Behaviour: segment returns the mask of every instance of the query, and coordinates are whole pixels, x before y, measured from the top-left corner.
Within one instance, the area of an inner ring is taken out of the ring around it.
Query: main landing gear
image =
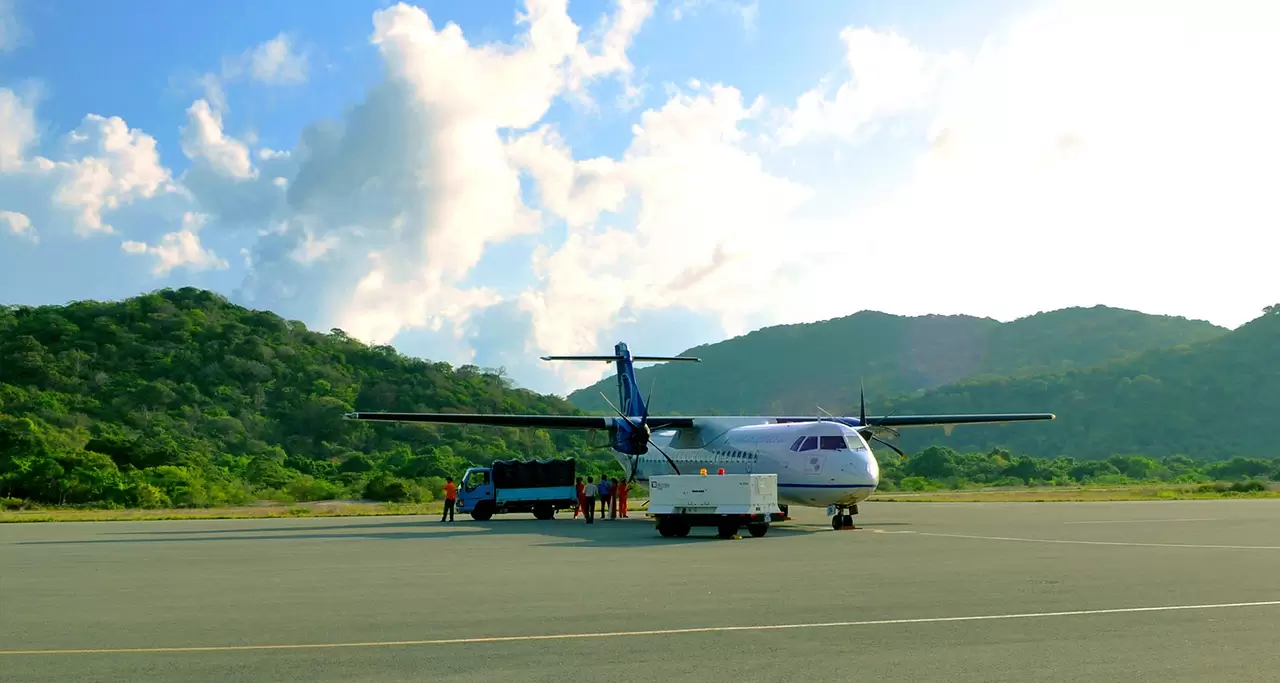
[[[835,513],[832,517],[832,526],[834,530],[856,529],[853,523],[853,516],[858,514],[858,509],[856,504],[848,506],[844,505],[834,506]]]

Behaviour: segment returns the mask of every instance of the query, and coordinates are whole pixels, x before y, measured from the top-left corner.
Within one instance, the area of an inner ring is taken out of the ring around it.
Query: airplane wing
[[[995,413],[991,414],[953,414],[875,417],[866,417],[866,424],[870,426],[900,427],[942,426],[969,424],[981,424],[1032,421],[1055,420],[1056,416],[1051,413]]]
[[[343,415],[348,420],[480,425],[506,427],[524,427],[579,430],[612,428],[622,418],[594,416],[445,413],[361,412],[354,412]],[[858,417],[785,416],[726,416],[730,419],[739,418],[772,420],[778,423],[809,422],[834,419],[850,426],[896,427],[951,426],[966,424],[975,424],[1051,420],[1056,419],[1053,413],[1007,413],[1003,414],[967,414],[867,417],[863,426]],[[650,416],[647,421],[656,428],[671,429],[692,429],[698,421],[717,421],[716,417],[662,416]]]
[[[987,414],[951,414],[888,416],[867,416],[864,420],[857,417],[843,416],[829,416],[820,418],[813,416],[788,416],[775,418],[778,423],[807,422],[821,419],[829,421],[834,420],[852,427],[885,427],[889,428],[937,426],[948,427],[971,424],[989,424],[1014,422],[1053,420],[1057,417],[1052,413],[991,413]]]
[[[352,420],[477,425],[507,427],[524,427],[579,430],[590,429],[611,429],[619,418],[596,416],[536,415],[497,414],[366,412],[353,412],[344,415],[344,419]],[[668,428],[688,428],[693,426],[694,417],[649,417],[650,423]]]

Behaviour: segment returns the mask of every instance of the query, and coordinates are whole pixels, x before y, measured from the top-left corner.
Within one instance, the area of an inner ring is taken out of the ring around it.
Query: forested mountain
[[[660,413],[699,414],[815,414],[817,405],[834,412],[857,404],[859,378],[864,379],[868,397],[893,397],[974,377],[1021,376],[1088,367],[1148,351],[1219,337],[1227,331],[1210,323],[1099,306],[1091,308],[1072,308],[1038,314],[1006,323],[968,316],[932,316],[906,317],[871,311],[821,322],[770,327],[718,343],[692,348],[681,354],[701,357],[702,364],[673,363],[639,368],[636,377],[645,394],[653,387],[653,411]],[[589,411],[610,411],[599,392],[615,400],[615,379],[611,377],[568,395],[572,404]]]
[[[44,503],[156,507],[240,503],[259,498],[311,500],[345,497],[419,501],[470,465],[510,458],[576,457],[584,474],[618,470],[608,449],[590,448],[583,432],[346,422],[339,417],[350,410],[579,413],[567,400],[516,388],[498,373],[404,357],[389,346],[367,346],[335,330],[320,334],[271,313],[244,309],[213,293],[184,287],[116,302],[78,302],[65,306],[0,306],[0,506],[22,499]],[[1181,459],[1112,458],[1109,464],[1076,461],[1120,455],[1216,457],[1276,455],[1269,438],[1280,403],[1280,308],[1230,334],[1210,325],[1109,309],[1069,309],[1005,324],[961,316],[908,318],[868,312],[836,321],[768,330],[694,351],[706,360],[692,369],[710,374],[659,379],[654,411],[671,412],[688,391],[716,401],[716,390],[760,395],[791,385],[825,387],[822,406],[844,412],[856,404],[856,376],[866,374],[873,412],[1053,411],[1057,423],[960,428],[948,439],[938,430],[905,430],[902,444],[919,460],[884,462],[885,486],[921,487],[924,481],[952,483],[1111,481],[1149,477],[1186,481],[1280,475],[1274,461],[1244,461],[1206,467]],[[804,413],[812,397],[783,396]],[[904,397],[912,389],[965,379],[958,383]],[[847,375],[832,370],[844,361],[853,365]],[[969,453],[925,447],[938,442]],[[1139,352],[1158,343],[1172,348]]]
[[[1147,352],[1138,356],[1085,369],[1028,377],[961,382],[875,407],[900,414],[1002,411],[1049,411],[1058,415],[1055,422],[1018,425],[960,427],[948,438],[938,428],[903,430],[901,444],[908,451],[939,443],[960,451],[988,449],[995,445],[1043,457],[1066,455],[1081,459],[1098,459],[1121,453],[1160,456],[1186,455],[1200,460],[1236,457],[1273,457],[1280,454],[1275,435],[1280,419],[1280,307],[1270,307],[1265,315],[1218,338]]]
[[[586,450],[586,434],[507,429],[359,423],[341,420],[342,413],[353,410],[578,413],[566,400],[518,389],[499,376],[471,366],[458,367],[408,358],[388,346],[369,347],[338,332],[318,333],[272,314],[235,306],[216,294],[184,287],[112,303],[79,302],[64,306],[0,306],[0,496],[63,503],[101,501],[129,505],[228,503],[285,491],[298,500],[344,496],[398,499],[415,498],[424,486],[438,490],[438,476],[459,474],[469,464],[508,458],[571,456],[590,459],[583,471],[616,466],[605,450]]]

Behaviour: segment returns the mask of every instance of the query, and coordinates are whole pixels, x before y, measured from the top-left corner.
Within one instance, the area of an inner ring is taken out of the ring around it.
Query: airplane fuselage
[[[873,494],[879,482],[879,467],[875,456],[865,440],[851,427],[832,421],[777,423],[767,418],[729,418],[707,417],[703,433],[712,432],[714,437],[701,444],[683,443],[678,430],[656,431],[651,438],[678,467],[681,474],[696,474],[704,467],[711,476],[723,467],[726,474],[769,473],[778,475],[779,503],[815,507],[857,504]],[[657,449],[652,448],[638,458],[636,479],[645,483],[650,476],[674,474],[671,464]],[[632,456],[619,452],[616,457],[626,473],[630,474]]]

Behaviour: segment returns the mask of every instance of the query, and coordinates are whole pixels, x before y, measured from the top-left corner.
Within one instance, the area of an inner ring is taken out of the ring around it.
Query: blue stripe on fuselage
[[[860,488],[875,488],[877,485],[867,484],[788,484],[780,483],[776,486],[780,488],[810,488],[833,489]]]

